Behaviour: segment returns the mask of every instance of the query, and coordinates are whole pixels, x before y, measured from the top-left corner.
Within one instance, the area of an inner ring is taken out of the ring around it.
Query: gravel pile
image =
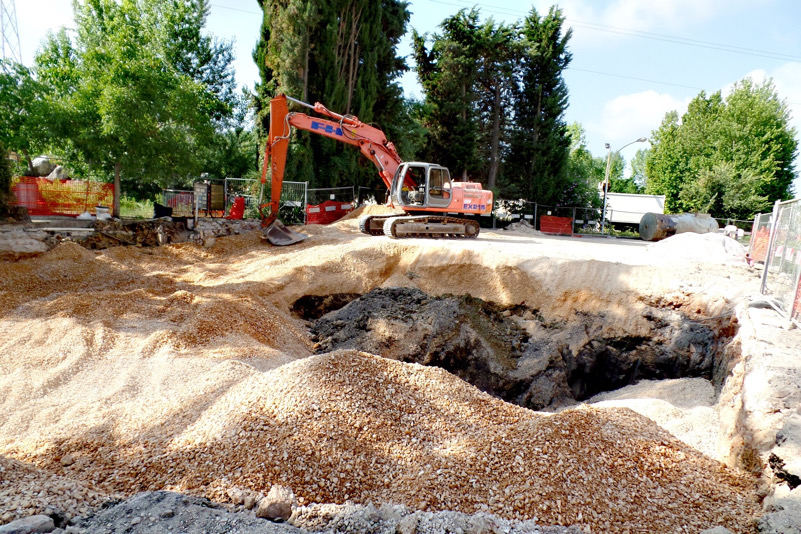
[[[109,496],[92,489],[87,485],[67,477],[50,474],[10,458],[0,457],[0,525],[16,519],[38,514],[56,514],[68,519],[80,515],[86,515],[107,500]],[[63,461],[67,470],[73,460],[66,457]]]
[[[213,503],[206,499],[193,497],[171,492],[160,491],[143,493],[109,508],[88,519],[78,521],[76,529],[83,534],[130,533],[142,534],[149,533],[158,534],[170,531],[186,534],[248,533],[253,534],[354,533],[373,534],[436,534],[460,532],[471,534],[502,532],[506,534],[583,534],[577,527],[544,527],[529,521],[509,521],[486,514],[468,515],[456,512],[419,512],[400,505],[365,506],[350,504],[341,505],[325,504],[295,507],[287,523],[276,523],[256,518],[252,513]]]
[[[736,532],[750,532],[757,509],[752,479],[731,471],[691,449],[648,420],[629,410],[580,408],[549,416],[516,407],[484,394],[443,370],[401,363],[353,351],[341,351],[294,362],[263,374],[205,408],[190,425],[163,426],[128,442],[113,434],[87,433],[83,439],[65,440],[46,450],[18,451],[14,454],[56,473],[65,453],[81,459],[82,470],[71,474],[78,479],[95,482],[100,492],[129,494],[167,488],[228,502],[232,486],[266,494],[274,483],[293,489],[300,503],[393,503],[424,511],[458,511],[466,514],[489,513],[509,520],[530,520],[539,524],[572,525],[598,532],[694,532],[720,524]]]

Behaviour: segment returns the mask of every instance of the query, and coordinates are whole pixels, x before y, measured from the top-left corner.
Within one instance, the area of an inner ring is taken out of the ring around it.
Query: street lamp
[[[602,217],[602,235],[604,234],[605,228],[605,220],[607,204],[607,194],[609,187],[609,179],[611,163],[611,154],[612,156],[611,146],[609,143],[605,143],[605,147],[608,151],[608,156],[605,177],[603,184],[603,189],[604,195]],[[615,151],[615,155],[623,149],[635,143],[647,142],[647,138],[642,137],[625,145]]]

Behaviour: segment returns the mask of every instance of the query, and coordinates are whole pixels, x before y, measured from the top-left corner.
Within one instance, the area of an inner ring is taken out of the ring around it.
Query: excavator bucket
[[[305,234],[296,232],[285,226],[280,220],[276,219],[263,230],[262,239],[267,241],[273,245],[282,246],[292,245],[300,242],[309,237]]]

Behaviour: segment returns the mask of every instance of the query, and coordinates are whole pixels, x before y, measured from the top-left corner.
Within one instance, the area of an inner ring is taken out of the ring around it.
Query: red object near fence
[[[570,217],[560,217],[543,215],[540,219],[540,229],[543,233],[565,235],[572,235],[573,231],[573,219]]]
[[[344,203],[340,201],[335,201],[329,200],[317,205],[307,205],[306,210],[306,224],[329,224],[338,220],[353,210],[353,203]]]
[[[29,177],[25,176],[12,179],[12,191],[16,198],[11,204],[28,208],[29,215],[42,216],[62,215],[67,216],[77,216],[85,212],[95,213],[95,206],[113,206],[114,192],[113,184],[97,182],[72,180],[50,180],[40,177]]]
[[[239,220],[243,219],[245,208],[245,197],[236,196],[229,211],[229,215],[225,218],[232,220]]]
[[[770,232],[769,227],[764,227],[752,232],[751,241],[751,260],[758,262],[765,262],[770,239]]]

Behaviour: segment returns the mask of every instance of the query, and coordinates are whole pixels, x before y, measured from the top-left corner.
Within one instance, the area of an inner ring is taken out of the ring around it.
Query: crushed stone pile
[[[720,524],[735,532],[749,532],[757,509],[752,479],[734,472],[691,449],[648,420],[629,410],[576,409],[549,416],[512,406],[479,391],[443,370],[396,362],[356,351],[342,351],[296,361],[253,378],[209,404],[190,421],[154,427],[132,440],[102,428],[42,447],[23,443],[6,451],[53,473],[63,472],[61,460],[66,453],[80,460],[80,469],[72,469],[72,476],[109,493],[127,494],[164,488],[224,501],[231,486],[266,493],[274,483],[293,489],[300,503],[394,503],[425,511],[486,512],[507,519],[528,519],[542,524],[575,525],[597,532],[632,532],[640,529],[651,532],[696,531]]]
[[[56,475],[4,456],[0,456],[0,524],[6,523],[18,518],[39,514],[62,514],[69,509],[73,515],[86,515],[109,499],[109,495],[96,491],[89,485],[64,476]],[[68,464],[72,461],[70,457],[66,457],[63,463]]]
[[[468,515],[457,512],[419,512],[400,505],[317,504],[295,507],[286,523],[275,523],[256,518],[252,513],[211,502],[207,499],[188,496],[173,492],[160,491],[143,493],[109,508],[88,519],[77,521],[78,527],[83,534],[131,533],[142,534],[159,534],[169,531],[191,534],[221,534],[231,532],[246,532],[250,534],[298,534],[322,532],[333,533],[394,534],[400,533],[437,534],[460,531],[474,534],[485,532],[502,532],[508,534],[584,534],[578,527],[541,526],[531,521],[510,521],[487,514]]]

